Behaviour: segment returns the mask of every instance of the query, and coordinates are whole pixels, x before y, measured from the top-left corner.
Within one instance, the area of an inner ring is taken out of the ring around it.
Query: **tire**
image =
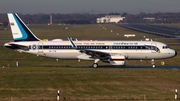
[[[97,68],[98,66],[97,62],[96,64],[95,62],[93,65],[93,68]]]

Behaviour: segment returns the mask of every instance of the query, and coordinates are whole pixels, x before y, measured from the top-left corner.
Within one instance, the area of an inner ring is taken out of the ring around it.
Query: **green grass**
[[[96,38],[94,39],[101,38],[124,38],[124,34],[136,34],[136,37],[134,38],[143,38],[145,35],[147,38],[151,38],[156,37],[158,38],[162,36],[157,36],[149,34],[147,34],[131,30],[121,27],[113,25],[105,24],[104,23],[103,27],[102,27],[97,24],[92,24],[88,25],[54,25],[50,26],[44,25],[34,25],[28,26],[31,30],[38,38],[43,39],[54,39],[58,38],[63,39],[67,39],[67,37],[72,37],[80,39],[87,39]],[[7,28],[7,30],[0,30],[1,35],[1,39],[12,39],[12,35],[10,29],[11,28]],[[68,29],[64,29],[67,27],[68,27]],[[104,26],[106,29],[106,30],[103,28]],[[113,30],[113,32],[110,31]],[[116,34],[119,33],[119,35]]]
[[[139,100],[143,100],[143,95],[146,95],[147,99],[158,100],[162,101],[168,99],[172,100],[174,97],[174,89],[180,89],[179,82],[180,84],[179,76],[180,70],[171,70],[149,69],[107,69],[103,68],[99,69],[85,69],[87,68],[82,69],[78,68],[78,69],[49,69],[32,69],[0,69],[0,98],[11,98],[9,97],[20,98],[24,97],[31,98],[40,98],[42,97],[51,99],[55,99],[57,94],[57,90],[62,90],[60,95],[61,99],[64,97],[71,99],[88,99],[86,98],[93,99],[124,99],[131,100],[135,99]]]

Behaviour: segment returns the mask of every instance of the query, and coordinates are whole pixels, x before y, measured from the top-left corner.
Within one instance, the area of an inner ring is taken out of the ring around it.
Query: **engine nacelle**
[[[125,65],[125,60],[126,60],[125,56],[121,55],[123,56],[119,55],[115,56],[117,55],[113,56],[109,56],[111,57],[105,62],[108,62],[112,65]]]

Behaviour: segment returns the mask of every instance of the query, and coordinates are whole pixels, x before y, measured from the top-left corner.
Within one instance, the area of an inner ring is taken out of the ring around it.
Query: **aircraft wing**
[[[84,53],[91,56],[91,58],[93,58],[97,59],[97,58],[101,60],[106,59],[108,59],[110,55],[109,53],[101,52],[102,51],[97,51],[85,49],[80,49],[76,46],[72,40],[73,39],[68,37],[68,39],[71,43],[73,48],[77,49],[78,51],[79,49],[81,53]]]
[[[109,58],[110,54],[108,53],[97,51],[84,49],[80,49],[80,52],[83,53],[84,53],[91,56],[91,58],[97,58],[101,60],[103,60]]]

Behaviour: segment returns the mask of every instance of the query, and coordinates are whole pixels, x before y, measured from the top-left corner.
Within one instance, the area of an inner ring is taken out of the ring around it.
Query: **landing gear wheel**
[[[98,66],[97,62],[96,64],[95,62],[93,65],[93,68],[97,68]]]
[[[155,64],[155,60],[153,58],[151,61],[152,65],[152,68],[155,68],[156,66]]]

